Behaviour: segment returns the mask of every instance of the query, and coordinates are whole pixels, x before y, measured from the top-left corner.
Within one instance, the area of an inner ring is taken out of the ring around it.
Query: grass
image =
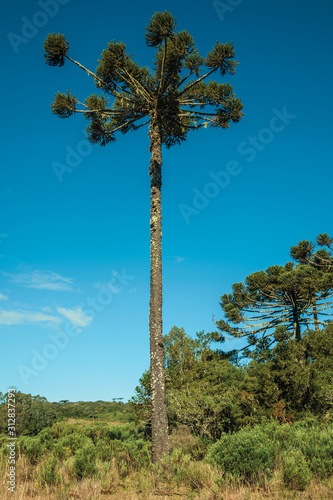
[[[129,500],[172,499],[220,500],[257,500],[266,499],[279,500],[290,499],[333,500],[333,477],[330,473],[330,463],[327,458],[331,456],[330,439],[325,440],[325,435],[330,438],[331,429],[313,425],[280,426],[268,423],[260,427],[248,428],[232,435],[225,435],[221,441],[213,445],[207,445],[185,427],[177,428],[170,437],[171,456],[158,466],[151,464],[150,444],[145,437],[143,425],[132,423],[117,425],[81,420],[58,423],[44,430],[36,437],[24,437],[18,439],[16,470],[16,490],[15,499],[71,500],[77,498],[90,500],[101,499]],[[251,449],[259,438],[261,442],[260,454],[252,456],[256,466],[254,476],[248,473],[250,462],[246,464],[245,472],[236,473],[242,463],[243,443]],[[8,469],[6,452],[3,447],[0,456],[1,476],[0,480],[1,500],[14,499],[13,494],[7,490],[7,477]],[[311,471],[307,457],[317,442],[327,446],[326,454],[321,456],[316,449],[318,464],[325,464],[326,476],[319,467],[320,474]],[[267,451],[276,453],[274,464],[265,451],[267,436],[271,440]],[[264,462],[269,459],[270,468],[267,474]]]

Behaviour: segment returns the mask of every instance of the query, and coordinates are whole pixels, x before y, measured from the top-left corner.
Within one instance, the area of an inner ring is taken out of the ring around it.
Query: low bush
[[[17,441],[19,446],[20,452],[25,454],[28,460],[32,464],[37,464],[40,459],[45,451],[45,447],[38,436],[34,437],[28,437],[24,436]]]
[[[283,467],[283,482],[285,486],[291,490],[304,490],[309,484],[312,478],[312,474],[306,459],[303,453],[298,449],[291,449],[284,452],[282,459]]]
[[[212,464],[216,464],[222,468],[228,477],[233,477],[244,481],[257,483],[264,475],[270,476],[275,464],[275,452],[274,443],[267,435],[259,425],[253,428],[247,427],[234,434],[224,434],[218,442],[210,447],[206,459],[206,461]]]
[[[283,482],[289,489],[305,489],[312,477],[325,478],[333,474],[333,426],[322,423],[315,419],[307,419],[294,424],[278,424],[277,422],[267,421],[263,424],[244,428],[233,434],[224,434],[218,442],[209,447],[205,460],[220,467],[227,476],[239,479],[252,483],[258,483],[263,476],[269,477],[274,469],[283,469]]]
[[[78,450],[75,454],[73,464],[75,474],[78,479],[86,477],[92,476],[97,473],[96,460],[97,451],[92,442],[85,444],[83,448]]]
[[[180,449],[184,453],[189,455],[196,460],[200,460],[204,457],[206,450],[207,446],[199,437],[192,434],[191,430],[188,426],[182,425],[173,430],[173,431],[169,437],[169,443],[171,452],[176,449]]]
[[[55,455],[59,458],[63,458],[63,456],[68,456],[68,450],[74,456],[75,452],[81,449],[88,444],[93,444],[92,440],[85,435],[81,432],[76,432],[65,436],[59,441],[54,445],[54,451]]]
[[[57,484],[59,480],[59,477],[57,473],[57,466],[58,462],[56,457],[52,456],[47,458],[44,462],[42,467],[39,473],[39,477],[40,481],[42,484],[53,485]]]

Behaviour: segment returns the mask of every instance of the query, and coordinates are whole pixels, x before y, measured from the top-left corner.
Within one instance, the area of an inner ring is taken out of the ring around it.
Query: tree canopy
[[[163,144],[168,148],[185,141],[189,131],[208,126],[226,128],[230,126],[230,122],[238,122],[243,115],[242,111],[243,105],[228,83],[204,82],[212,73],[218,73],[222,76],[233,75],[238,64],[234,59],[235,51],[232,43],[216,43],[206,57],[201,57],[191,35],[185,30],[176,32],[176,19],[168,12],[154,14],[146,29],[145,39],[148,46],[156,49],[154,61],[154,74],[146,67],[142,67],[133,61],[122,42],[111,41],[103,52],[95,73],[89,70],[68,56],[69,44],[64,35],[53,33],[48,36],[44,43],[44,55],[46,63],[52,66],[63,66],[67,58],[92,76],[99,92],[89,96],[82,102],[68,90],[66,93],[57,92],[51,107],[53,112],[61,118],[66,118],[76,113],[81,113],[90,121],[87,130],[89,140],[95,144],[105,145],[115,140],[115,132],[120,131],[126,133],[151,123],[158,112]],[[202,74],[204,67],[207,71]]]

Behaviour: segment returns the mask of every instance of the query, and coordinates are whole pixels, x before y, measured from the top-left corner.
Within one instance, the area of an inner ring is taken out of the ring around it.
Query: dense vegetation
[[[282,323],[244,348],[227,352],[220,349],[221,334],[199,332],[194,339],[181,328],[173,327],[164,338],[166,382],[171,453],[157,465],[152,462],[151,429],[151,382],[149,370],[144,372],[135,391],[135,396],[128,402],[49,402],[43,397],[20,393],[16,394],[17,469],[18,490],[24,498],[40,494],[40,498],[106,498],[119,491],[119,498],[153,498],[155,494],[171,497],[211,499],[224,498],[290,498],[290,491],[300,496],[305,490],[310,498],[332,498],[333,454],[333,322],[320,320],[322,311],[318,307],[314,329],[304,328],[295,336],[294,329]],[[308,242],[302,242],[290,252],[302,267],[301,278],[308,277],[306,266],[322,273],[318,287],[326,288],[325,301],[331,292],[332,255],[327,252],[313,253],[315,247]],[[7,444],[7,394],[0,394],[0,462],[5,472],[9,451]],[[6,479],[4,475],[2,488],[6,492]],[[332,244],[331,238],[319,241]],[[305,286],[298,282],[297,287]]]
[[[180,424],[189,426],[196,435],[212,440],[219,439],[222,434],[237,431],[247,424],[259,424],[269,419],[282,423],[293,423],[308,417],[322,418],[331,414],[333,399],[333,323],[318,332],[310,330],[303,333],[301,343],[291,339],[292,333],[278,329],[274,335],[275,347],[265,350],[262,344],[251,353],[252,359],[246,364],[219,351],[213,351],[207,345],[207,336],[200,334],[196,341],[186,335],[183,329],[173,328],[165,338],[167,358],[166,364],[169,417],[170,424],[174,427]],[[143,374],[132,401],[136,403],[138,414],[146,418],[149,414],[149,370]]]
[[[17,393],[17,420],[18,484],[25,485],[27,497],[37,490],[45,498],[74,498],[78,495],[89,498],[105,498],[115,492],[122,492],[119,498],[126,498],[125,491],[142,492],[142,498],[149,498],[148,493],[204,498],[222,498],[222,492],[228,491],[232,499],[232,488],[239,487],[265,489],[273,497],[278,490],[281,499],[290,490],[301,491],[312,488],[312,498],[318,488],[324,488],[323,497],[328,498],[333,472],[333,427],[332,416],[333,394],[333,324],[328,324],[325,329],[304,331],[300,342],[291,339],[292,332],[276,331],[274,348],[254,350],[249,364],[211,347],[211,335],[199,333],[194,340],[181,328],[174,327],[165,337],[167,385],[171,450],[171,456],[158,467],[152,464],[150,426],[150,371],[144,373],[131,402],[67,402],[51,403],[40,397]],[[6,394],[0,405],[0,460],[3,471],[9,454],[6,437]]]

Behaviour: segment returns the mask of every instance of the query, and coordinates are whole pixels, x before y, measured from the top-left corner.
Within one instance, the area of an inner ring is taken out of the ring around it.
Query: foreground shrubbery
[[[152,493],[186,498],[190,495],[204,499],[232,498],[231,489],[248,488],[252,495],[234,498],[262,498],[252,494],[256,488],[265,490],[270,498],[290,498],[290,491],[306,491],[311,498],[331,498],[333,467],[332,379],[333,375],[333,324],[329,324],[324,330],[303,332],[301,342],[294,342],[286,331],[275,331],[275,345],[269,349],[263,344],[254,349],[249,364],[239,363],[238,359],[210,349],[211,338],[201,332],[196,340],[187,336],[183,329],[173,328],[165,338],[167,368],[166,372],[171,455],[158,466],[152,465],[149,421],[151,412],[149,371],[144,373],[136,390],[136,395],[129,404],[109,403],[49,403],[43,398],[19,394],[17,408],[17,481],[21,488],[19,498],[28,498],[35,495],[38,499],[102,498],[118,490],[121,499],[126,498],[125,491],[137,492],[131,498],[151,498]],[[7,406],[4,397],[0,408],[0,463],[2,470],[7,471],[6,422]],[[6,491],[6,477],[4,473],[2,490]],[[51,425],[59,412],[60,420]]]
[[[145,438],[145,427],[137,424],[129,424],[110,426],[106,424],[89,425],[84,427],[73,424],[58,423],[50,428],[44,429],[38,436],[30,437],[24,436],[19,438],[17,442],[19,452],[24,455],[30,464],[35,465],[46,460],[48,464],[46,469],[51,471],[49,475],[52,484],[55,465],[54,458],[58,465],[62,464],[71,478],[80,480],[85,477],[98,476],[98,464],[113,461],[117,466],[122,477],[140,469],[150,463],[150,443]],[[43,471],[43,481],[47,482],[47,475]],[[6,454],[6,449],[2,448],[2,453]]]
[[[271,477],[274,470],[282,470],[284,486],[294,489],[304,489],[314,477],[321,479],[333,475],[333,426],[317,422],[313,419],[307,419],[292,425],[287,424],[281,425],[275,422],[270,422],[252,427],[245,427],[236,433],[223,435],[220,440],[209,448],[206,459],[210,463],[218,465],[228,478],[254,483],[259,483]]]
[[[328,480],[333,474],[333,425],[310,418],[291,425],[268,421],[262,425],[248,426],[232,434],[224,433],[216,443],[209,444],[191,433],[188,427],[179,427],[170,435],[171,456],[159,466],[152,465],[150,444],[143,425],[133,423],[111,426],[106,424],[82,425],[58,423],[32,437],[23,436],[18,439],[18,473],[17,482],[30,485],[31,494],[36,491],[54,493],[56,498],[69,498],[74,486],[77,490],[88,484],[93,485],[100,491],[108,492],[123,491],[125,487],[133,491],[152,492],[167,494],[175,493],[182,494],[185,498],[191,493],[200,497],[209,491],[213,495],[201,498],[218,498],[226,488],[248,486],[286,490],[304,490],[312,484]],[[1,468],[5,471],[8,449],[4,440],[0,453]]]

